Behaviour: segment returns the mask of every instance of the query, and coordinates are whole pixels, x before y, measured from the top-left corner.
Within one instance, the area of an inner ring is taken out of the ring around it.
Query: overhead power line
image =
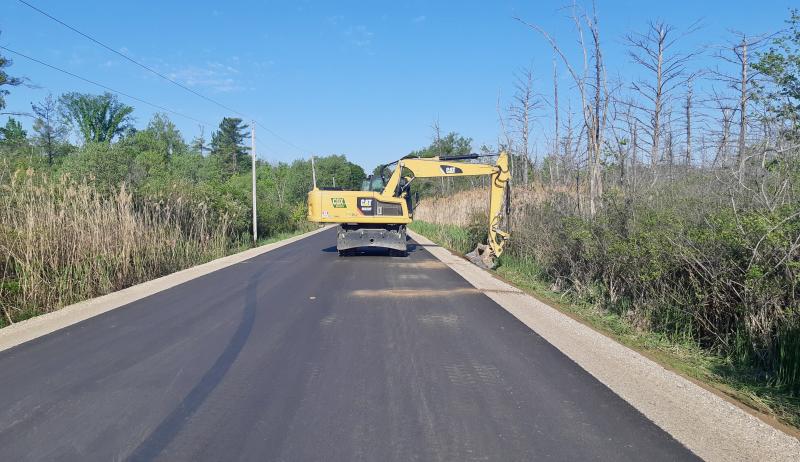
[[[311,154],[311,151],[303,148],[295,144],[259,122],[253,118],[197,91],[142,63],[117,50],[84,32],[81,31],[24,0],[18,0],[19,2],[67,28],[100,46],[134,64],[163,79],[199,97],[239,116],[246,120],[251,120],[257,125],[287,145],[294,148],[303,153]]]
[[[127,60],[136,65],[183,89],[192,93],[222,108],[235,113],[244,117],[245,115],[235,110],[184,85],[146,65],[109,46],[102,42],[51,15],[31,4],[23,0],[17,0],[21,3],[80,35],[87,39]]]
[[[108,86],[73,73],[50,64],[33,57],[27,55],[1,45],[0,49],[4,50],[39,64],[68,75],[88,83],[102,88],[106,90],[150,106],[155,108],[196,122],[204,126],[212,127],[213,125],[188,115],[170,109],[143,99],[112,88]]]

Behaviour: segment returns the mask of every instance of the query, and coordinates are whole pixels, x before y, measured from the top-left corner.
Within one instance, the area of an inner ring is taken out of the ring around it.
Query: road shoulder
[[[415,232],[407,231],[415,241],[481,291],[550,343],[684,445],[705,460],[748,460],[795,461],[800,453],[800,441],[765,423],[724,399],[566,315],[443,248]]]

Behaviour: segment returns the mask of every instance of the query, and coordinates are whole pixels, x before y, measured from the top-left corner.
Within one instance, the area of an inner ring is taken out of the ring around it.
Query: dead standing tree
[[[557,184],[560,176],[559,171],[560,158],[559,154],[560,138],[560,120],[559,103],[558,80],[558,69],[556,61],[554,57],[553,62],[553,98],[554,122],[553,159],[549,164],[552,170],[553,163],[555,167],[555,172],[550,172],[551,182],[552,183],[554,179]]]
[[[515,93],[513,97],[513,102],[509,109],[509,119],[514,122],[514,130],[519,137],[519,148],[518,159],[522,165],[522,183],[526,185],[529,183],[529,174],[531,159],[530,139],[532,118],[534,117],[533,111],[540,107],[540,101],[533,91],[533,74],[532,65],[521,70],[516,74],[515,89]]]
[[[575,68],[552,35],[537,25],[529,23],[516,16],[515,19],[543,36],[564,64],[576,85],[581,102],[586,139],[589,186],[589,214],[594,218],[599,206],[599,200],[603,191],[601,154],[609,104],[609,94],[605,67],[600,42],[599,23],[596,8],[592,9],[591,14],[581,9],[574,2],[571,8],[573,21],[578,37],[578,42],[583,55],[580,69]],[[590,44],[586,43],[584,36],[588,32]]]
[[[769,37],[765,36],[748,37],[743,32],[733,32],[735,39],[719,49],[716,58],[736,68],[736,72],[730,74],[715,68],[711,73],[717,81],[721,82],[735,92],[736,108],[738,115],[738,129],[736,158],[738,165],[738,174],[741,178],[747,158],[747,136],[749,121],[749,103],[753,96],[759,73],[755,72],[749,60],[751,55],[760,48]]]
[[[638,120],[639,124],[649,136],[651,164],[655,181],[657,166],[662,157],[661,141],[665,124],[665,113],[669,111],[675,89],[685,85],[694,76],[687,73],[686,65],[699,51],[685,53],[675,52],[676,41],[698,29],[697,23],[693,25],[684,33],[676,36],[674,26],[658,21],[649,23],[646,32],[629,34],[624,38],[630,48],[629,55],[633,62],[643,67],[649,76],[632,83],[633,90],[640,95],[647,104],[635,107],[645,116],[643,120]]]
[[[687,82],[687,88],[683,110],[684,108],[685,134],[685,165],[688,170],[692,165],[692,140],[693,134],[692,130],[693,100],[693,79],[689,79]]]

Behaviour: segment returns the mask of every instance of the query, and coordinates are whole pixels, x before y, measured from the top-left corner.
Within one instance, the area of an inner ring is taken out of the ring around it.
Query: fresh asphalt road
[[[306,461],[517,460],[693,460],[694,455],[544,340],[417,245],[405,259],[374,254],[340,258],[335,251],[335,230],[328,230],[0,353],[0,460],[259,460]]]

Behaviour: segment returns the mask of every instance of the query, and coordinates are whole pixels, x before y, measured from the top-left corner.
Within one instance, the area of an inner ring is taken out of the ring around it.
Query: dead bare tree
[[[631,133],[631,166],[630,183],[632,192],[636,191],[637,160],[638,154],[638,121],[629,114],[628,119],[629,128]]]
[[[551,171],[551,183],[554,177],[556,184],[559,180],[559,161],[560,131],[559,95],[558,92],[558,69],[555,57],[553,60],[553,87],[554,109],[554,141],[553,152],[554,158],[551,164],[555,164],[555,177]]]
[[[577,163],[575,155],[573,154],[574,150],[573,145],[575,140],[574,131],[574,126],[572,120],[572,112],[571,105],[568,100],[567,120],[566,129],[566,135],[563,140],[562,147],[563,145],[563,156],[565,168],[564,177],[565,183],[569,181],[570,176],[569,169],[577,170]]]
[[[718,139],[712,167],[726,166],[728,164],[730,135],[732,122],[736,110],[729,98],[722,94],[715,87],[711,92],[709,100],[712,105],[714,110],[720,114],[718,133]]]
[[[553,36],[538,25],[529,23],[518,17],[514,18],[543,36],[566,67],[574,82],[580,96],[585,130],[587,137],[587,163],[589,182],[589,213],[593,218],[597,212],[599,199],[603,192],[601,155],[609,102],[609,93],[603,56],[601,47],[598,15],[594,5],[590,14],[573,3],[571,8],[572,18],[578,37],[579,46],[582,53],[581,68],[575,68]],[[587,44],[584,36],[587,32],[591,43]]]
[[[628,137],[628,130],[624,123],[626,122],[625,112],[630,112],[630,106],[616,102],[612,104],[610,130],[610,134],[612,139],[609,143],[608,150],[615,153],[619,170],[618,182],[621,186],[625,184],[627,180],[627,175],[628,157],[630,150],[630,145]]]
[[[749,105],[756,81],[759,77],[758,73],[753,71],[749,60],[751,55],[762,46],[769,37],[762,35],[749,37],[742,32],[730,31],[734,38],[716,52],[716,58],[729,65],[735,66],[736,72],[730,73],[717,69],[710,71],[715,79],[732,89],[736,94],[736,109],[738,113],[738,129],[736,157],[738,162],[738,172],[740,177],[743,173],[747,157],[747,136],[750,110]]]
[[[438,116],[432,124],[431,128],[434,132],[434,143],[436,147],[438,157],[443,155],[442,149],[441,136],[441,130],[439,121]],[[441,182],[442,194],[446,194],[447,189],[447,185],[445,177],[441,177]]]
[[[649,136],[651,166],[655,168],[661,158],[661,141],[664,124],[664,114],[671,103],[675,89],[686,84],[694,74],[687,73],[687,65],[700,51],[680,52],[676,50],[677,41],[698,29],[697,23],[689,27],[684,33],[678,34],[673,26],[660,21],[648,23],[647,30],[643,33],[631,33],[624,38],[630,48],[629,55],[633,62],[644,68],[649,76],[632,83],[633,90],[643,98],[646,104],[636,106],[645,116],[645,120],[639,120],[640,124]]]
[[[506,152],[511,153],[514,151],[514,141],[507,128],[505,118],[501,106],[501,96],[499,93],[496,104],[496,110],[501,130],[502,140],[498,140],[498,144],[502,150],[506,150]],[[510,165],[509,166],[511,173],[511,177],[512,183],[514,178],[513,174],[515,169],[513,156],[509,156]]]
[[[672,114],[670,110],[666,114],[666,121],[664,125],[665,139],[664,154],[670,173],[675,163],[674,156],[674,137],[672,127]]]
[[[529,183],[529,172],[531,160],[530,138],[532,118],[534,117],[533,111],[539,108],[541,102],[535,94],[533,90],[533,70],[531,65],[517,72],[515,76],[515,93],[513,97],[513,102],[509,109],[509,117],[514,123],[515,132],[519,137],[519,150],[518,154],[519,160],[522,164],[522,183],[526,185]]]
[[[739,47],[733,48],[735,53],[740,62],[740,89],[739,108],[740,120],[738,142],[738,147],[739,173],[741,174],[744,169],[747,125],[747,102],[749,98],[748,61],[748,44],[746,36],[742,35],[742,39]]]
[[[692,78],[687,81],[687,89],[684,106],[685,128],[685,164],[687,168],[690,168],[692,164],[692,120],[693,98]]]

